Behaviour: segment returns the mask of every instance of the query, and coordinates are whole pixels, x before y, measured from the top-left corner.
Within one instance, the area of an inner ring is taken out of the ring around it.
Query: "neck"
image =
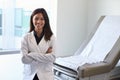
[[[41,34],[43,30],[38,30],[40,31],[36,31],[37,36],[40,37]]]

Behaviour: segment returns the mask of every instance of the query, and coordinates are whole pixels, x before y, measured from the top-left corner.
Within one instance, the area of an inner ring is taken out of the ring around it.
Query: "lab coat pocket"
[[[27,76],[31,74],[31,66],[27,64],[25,64],[24,67],[24,75]]]
[[[46,67],[44,67],[46,72],[51,72],[52,70],[52,65],[50,64],[46,64]]]

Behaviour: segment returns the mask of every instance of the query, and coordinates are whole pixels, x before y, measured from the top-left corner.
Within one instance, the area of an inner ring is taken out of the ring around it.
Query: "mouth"
[[[42,23],[40,26],[40,24],[35,26],[38,28],[42,28],[43,27]]]

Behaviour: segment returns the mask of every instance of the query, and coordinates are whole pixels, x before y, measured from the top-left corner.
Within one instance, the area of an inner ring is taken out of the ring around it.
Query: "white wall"
[[[100,16],[105,15],[120,15],[120,0],[88,0],[88,34],[91,32],[94,27],[94,26],[99,18]]]
[[[87,19],[87,3],[86,1],[88,0],[58,0],[57,19],[57,49],[56,53],[57,52],[56,54],[59,56],[66,56],[74,54],[74,53],[79,47],[81,43],[85,37],[87,33],[86,34],[87,30],[87,23],[86,25]]]
[[[120,0],[58,0],[58,4],[57,19],[57,55],[63,56],[72,55],[77,50],[81,43],[85,38],[93,29],[94,28],[97,21],[100,17],[100,16],[105,15],[120,15]]]

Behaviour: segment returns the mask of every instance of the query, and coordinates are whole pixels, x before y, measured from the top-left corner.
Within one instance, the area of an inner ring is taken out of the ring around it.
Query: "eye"
[[[39,19],[42,20],[46,20],[43,18]]]
[[[39,18],[37,17],[35,17],[35,20],[39,20]]]

